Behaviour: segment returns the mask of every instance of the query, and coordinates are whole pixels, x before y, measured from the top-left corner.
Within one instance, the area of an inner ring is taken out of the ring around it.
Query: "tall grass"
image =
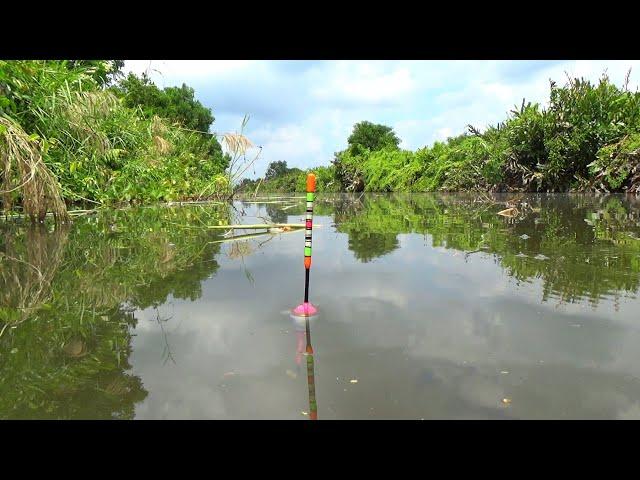
[[[248,158],[247,153],[253,146],[243,133],[219,134],[189,130],[179,123],[143,111],[141,106],[128,107],[118,89],[107,89],[92,76],[90,68],[79,65],[72,68],[64,61],[0,61],[0,115],[6,132],[2,136],[4,173],[31,165],[35,180],[25,185],[19,196],[7,190],[17,173],[2,174],[3,206],[6,210],[17,202],[39,219],[48,209],[59,215],[63,209],[62,197],[67,203],[78,201],[98,204],[139,203],[229,197],[235,180],[258,158]],[[213,137],[221,138],[231,159],[228,169],[221,153],[212,155],[215,149],[221,149]],[[53,195],[56,184],[60,186],[57,195]]]

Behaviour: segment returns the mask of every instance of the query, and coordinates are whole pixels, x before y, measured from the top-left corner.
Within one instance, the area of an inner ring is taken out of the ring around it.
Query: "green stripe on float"
[[[304,250],[304,256],[309,257],[311,256],[311,247],[305,247]]]
[[[306,196],[306,200],[310,202],[313,202],[314,200],[314,193],[311,192],[307,192]]]

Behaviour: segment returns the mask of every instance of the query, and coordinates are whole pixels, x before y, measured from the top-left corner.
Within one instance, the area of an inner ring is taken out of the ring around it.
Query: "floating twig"
[[[305,228],[305,223],[274,223],[272,224],[249,224],[245,225],[241,224],[235,225],[213,225],[205,227],[211,229],[251,229],[274,228],[281,228],[288,227],[294,229],[300,229]],[[322,225],[315,225],[314,223],[313,227],[319,227]]]

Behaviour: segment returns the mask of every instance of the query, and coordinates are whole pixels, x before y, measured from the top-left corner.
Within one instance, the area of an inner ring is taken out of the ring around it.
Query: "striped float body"
[[[306,197],[306,211],[305,234],[305,246],[304,250],[305,262],[305,268],[310,268],[311,263],[312,247],[312,238],[313,216],[313,212],[314,192],[307,192]]]

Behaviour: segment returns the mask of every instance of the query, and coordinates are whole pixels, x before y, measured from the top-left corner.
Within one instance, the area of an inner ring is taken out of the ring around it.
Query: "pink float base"
[[[314,305],[305,302],[299,305],[292,310],[293,315],[297,316],[308,317],[312,316],[317,314],[317,309]]]

